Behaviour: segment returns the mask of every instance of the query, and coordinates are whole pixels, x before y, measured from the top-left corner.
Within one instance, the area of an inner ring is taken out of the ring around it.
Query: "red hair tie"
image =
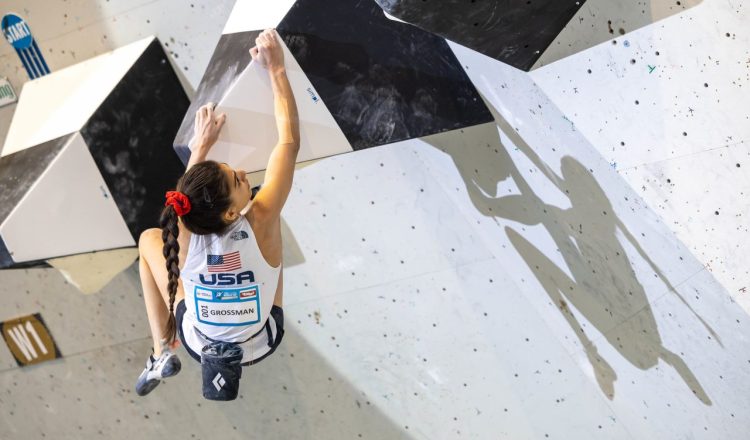
[[[178,216],[182,216],[188,214],[191,209],[191,205],[188,197],[184,194],[178,191],[168,191],[166,194],[166,201],[165,206],[172,206]]]

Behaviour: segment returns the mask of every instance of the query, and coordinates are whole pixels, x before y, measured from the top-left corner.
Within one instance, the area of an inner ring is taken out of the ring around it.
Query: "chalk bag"
[[[201,353],[202,383],[203,397],[209,400],[227,401],[233,400],[237,398],[242,370],[241,363],[243,356],[243,349],[235,343],[216,341],[205,346]]]

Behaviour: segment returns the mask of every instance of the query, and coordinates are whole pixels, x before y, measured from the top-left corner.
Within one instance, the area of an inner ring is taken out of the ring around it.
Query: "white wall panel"
[[[750,230],[748,224],[750,213],[750,144],[745,142],[735,146],[709,150],[694,155],[646,164],[620,171],[621,173],[666,220],[678,239],[682,240],[705,266],[707,270],[714,274],[745,309],[750,311],[750,269],[747,264],[750,253]]]
[[[54,255],[66,255],[88,252],[97,249],[110,249],[136,245],[89,151],[80,134],[76,134],[40,177],[30,190],[0,227],[0,232],[14,260],[20,262],[42,259]]]
[[[568,423],[549,436],[577,437],[573,428],[593,425],[583,438],[656,438],[690,436],[697,438],[743,438],[745,427],[739,414],[748,410],[742,391],[750,385],[744,366],[750,357],[750,347],[743,335],[750,319],[715,278],[674,235],[670,228],[602,158],[580,131],[576,131],[527,74],[502,65],[475,52],[454,46],[455,52],[477,87],[497,111],[499,133],[482,126],[422,139],[430,148],[416,150],[425,164],[496,257],[531,307],[515,306],[514,310],[527,319],[538,314],[596,391],[590,396],[563,393],[567,375],[539,393],[557,404],[543,411],[550,419],[562,411]],[[602,433],[609,426],[587,418],[588,410],[603,405],[614,412],[612,423],[625,428],[625,433]],[[582,399],[583,414],[568,411],[566,401],[572,396]],[[547,362],[534,369],[535,379],[544,382]],[[520,359],[527,359],[529,351],[517,346],[511,351]],[[479,309],[492,315],[499,309],[488,302]],[[463,289],[480,299],[479,289]],[[526,336],[520,326],[509,334]],[[534,395],[534,385],[528,384],[523,388]],[[559,357],[550,355],[549,364],[559,362]],[[497,327],[482,334],[502,331]]]
[[[707,0],[694,8],[656,24],[617,38],[534,71],[531,76],[571,122],[602,154],[608,162],[620,169],[735,144],[750,137],[750,63],[750,34],[745,25],[750,19],[750,9],[741,7],[736,10],[726,0]]]
[[[225,25],[222,33],[225,34],[246,31],[261,30],[271,28],[275,28],[295,2],[295,0],[275,0],[272,2],[268,2],[260,0],[237,0]]]
[[[676,15],[536,70],[531,75],[539,86],[562,111],[571,128],[585,137],[659,215],[746,310],[750,311],[750,299],[747,294],[748,270],[744,265],[750,250],[746,223],[750,201],[747,176],[750,127],[750,10],[746,4],[723,0],[707,0]]]
[[[405,428],[412,439],[488,438],[529,439],[562,438],[587,438],[630,439],[627,426],[623,425],[585,373],[556,341],[555,330],[547,325],[546,317],[537,313],[527,298],[528,293],[506,273],[507,256],[435,272],[352,292],[286,306],[290,314],[299,318],[293,324],[311,347],[328,359],[332,359],[389,417]]]
[[[79,130],[119,82],[154,38],[147,38],[51,74],[24,84],[2,152],[3,156]]]
[[[425,170],[415,152],[419,140],[410,140],[319,161],[296,172],[294,186],[283,212],[305,258],[305,263],[285,270],[285,290],[296,294],[285,296],[287,303],[315,300],[322,296],[357,290],[421,274],[482,261],[492,257],[485,242],[474,233],[473,228],[450,203],[430,173]]]
[[[700,4],[703,0],[650,0],[646,1],[636,0],[587,0],[556,38],[535,64],[535,67],[550,64],[564,58],[586,50],[603,42],[626,35],[636,30],[656,23],[674,15],[681,14],[693,7]]]
[[[652,303],[650,309],[642,311],[634,321],[642,320],[643,315],[652,314],[658,324],[658,333],[643,333],[647,328],[634,327],[618,335],[626,347],[623,351],[640,353],[635,363],[625,361],[615,345],[601,339],[594,341],[604,359],[610,360],[617,374],[615,385],[618,394],[609,404],[634,438],[672,438],[680,436],[705,439],[744,439],[747,435],[747,410],[750,406],[750,398],[745,390],[750,381],[750,373],[746,366],[750,361],[748,341],[744,336],[750,329],[750,321],[746,313],[734,303],[721,286],[710,271],[702,271],[677,289],[678,294],[689,299],[691,308],[686,307],[676,294],[668,293]],[[716,334],[711,334],[696,318],[696,314],[708,322]],[[580,351],[576,357],[579,364],[587,361]],[[635,336],[635,332],[641,332],[642,336]]]
[[[21,6],[15,10],[28,19],[29,23],[50,68],[54,72],[153,35],[157,36],[162,43],[188,93],[197,86],[219,38],[221,31],[235,0],[192,0],[188,2],[182,0],[132,1],[90,1],[78,0],[71,2],[28,1],[21,2],[13,1]],[[0,46],[0,72],[8,77],[19,95],[28,77],[18,57],[9,44],[3,42]],[[47,26],[54,30],[47,35],[38,33]],[[36,26],[37,20],[45,20],[46,25]],[[3,129],[0,133],[0,140],[5,139],[6,133]],[[90,14],[104,8],[102,14]],[[76,17],[90,17],[92,20],[81,18],[76,22]]]
[[[274,102],[268,71],[256,62],[251,62],[216,108],[217,113],[227,113],[227,121],[209,155],[209,159],[228,163],[235,167],[251,172],[262,170],[266,168],[270,155],[278,140],[274,109]],[[297,160],[301,162],[352,151],[352,148],[323,101],[319,97],[309,80],[284,43],[280,42],[283,46],[287,74],[297,105],[300,122],[300,150]]]

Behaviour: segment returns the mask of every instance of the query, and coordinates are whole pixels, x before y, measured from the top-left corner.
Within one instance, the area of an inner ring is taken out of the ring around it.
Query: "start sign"
[[[9,13],[2,17],[0,21],[0,28],[6,40],[13,46],[20,58],[30,78],[33,79],[51,73],[36,42],[33,37],[29,26],[21,17],[13,13]]]
[[[19,366],[25,366],[35,364],[62,357],[40,314],[36,314],[22,317],[0,323],[2,334],[5,341]]]
[[[15,49],[26,49],[32,46],[33,40],[29,26],[20,16],[13,14],[7,14],[2,21],[2,25],[3,33],[8,41]]]

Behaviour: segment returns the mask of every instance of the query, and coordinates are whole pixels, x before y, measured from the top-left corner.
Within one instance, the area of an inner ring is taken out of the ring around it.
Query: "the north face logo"
[[[244,231],[234,231],[230,236],[230,238],[236,241],[238,241],[249,238],[248,232]]]
[[[213,384],[217,391],[221,391],[226,382],[219,372],[217,374],[212,381]]]

